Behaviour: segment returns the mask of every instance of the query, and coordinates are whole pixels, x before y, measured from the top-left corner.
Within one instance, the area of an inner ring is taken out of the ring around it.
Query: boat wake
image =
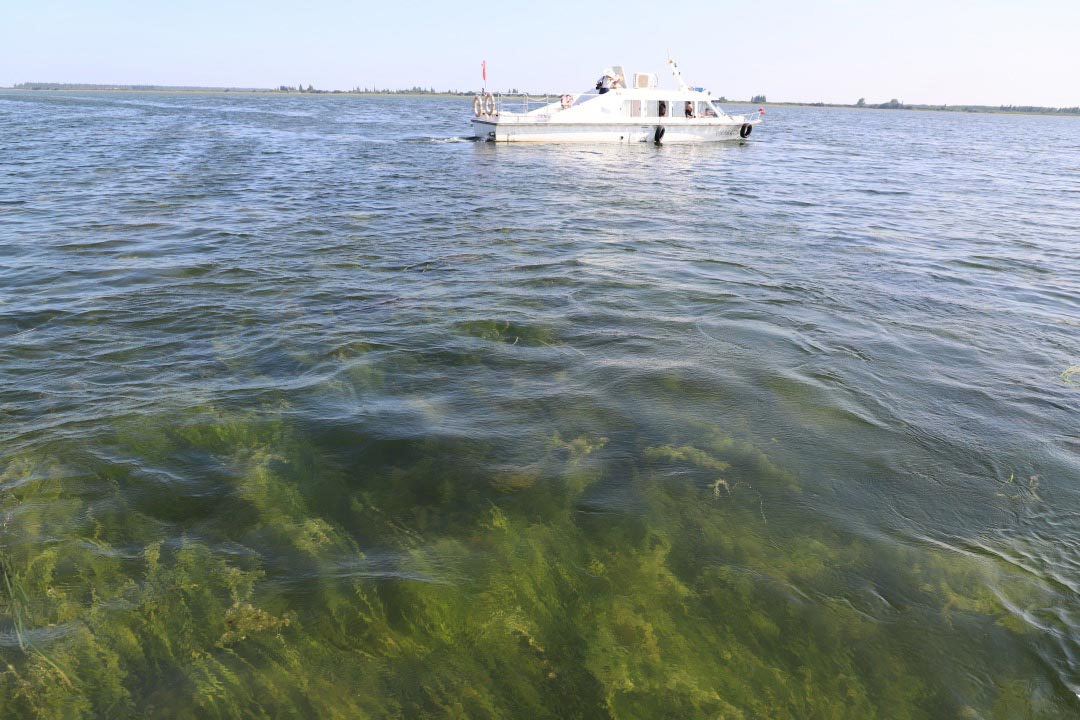
[[[430,137],[408,138],[404,141],[411,143],[429,143],[438,144],[455,143],[478,142],[481,138],[474,136],[458,136],[456,137]]]

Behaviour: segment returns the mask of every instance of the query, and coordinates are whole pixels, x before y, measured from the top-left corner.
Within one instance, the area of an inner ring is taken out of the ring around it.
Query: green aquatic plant
[[[559,342],[557,336],[551,328],[543,325],[515,322],[510,320],[482,320],[456,323],[455,328],[464,334],[475,337],[495,342],[529,346],[538,345],[553,345]]]
[[[941,551],[883,545],[839,532],[806,513],[796,522],[767,522],[762,508],[790,513],[801,484],[751,443],[704,424],[687,424],[680,433],[613,446],[607,436],[568,429],[523,443],[518,457],[488,443],[463,440],[365,440],[330,452],[272,407],[240,414],[208,406],[177,414],[167,423],[120,424],[99,454],[62,442],[8,459],[0,480],[0,621],[17,640],[1,647],[0,715],[11,717],[596,717],[600,718],[723,717],[915,718],[1022,712],[1053,717],[1055,706],[1039,699],[1021,702],[1026,666],[1014,659],[984,660],[997,685],[990,687],[936,666],[951,651],[942,634],[988,657],[1028,630],[1002,601],[1031,602],[1031,590],[987,562]],[[154,468],[171,468],[164,488]],[[597,498],[621,498],[598,512]]]

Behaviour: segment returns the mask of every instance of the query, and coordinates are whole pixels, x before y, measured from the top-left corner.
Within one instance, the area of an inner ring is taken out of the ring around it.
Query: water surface
[[[1080,388],[1061,377],[1080,360],[1080,123],[1073,118],[774,108],[747,143],[696,147],[493,146],[465,140],[470,99],[119,93],[0,93],[0,516],[0,714],[15,717],[913,717],[1076,717],[1080,687]]]

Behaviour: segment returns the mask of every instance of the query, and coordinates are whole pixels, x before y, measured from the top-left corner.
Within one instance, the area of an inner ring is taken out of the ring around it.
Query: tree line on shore
[[[204,91],[227,92],[269,92],[319,94],[429,95],[470,96],[483,92],[482,90],[437,90],[433,87],[416,86],[396,89],[357,86],[349,90],[327,90],[317,89],[311,84],[281,85],[276,88],[233,88],[190,86],[137,85],[37,82],[24,82],[13,85],[11,89],[26,90],[105,91],[114,90],[143,91]],[[933,110],[942,111],[1020,113],[1080,115],[1080,106],[1068,107],[1054,107],[1004,104],[996,106],[988,105],[907,104],[895,98],[883,103],[867,103],[866,98],[860,98],[853,104],[817,102],[807,103],[781,103],[817,107],[847,107],[873,109]],[[749,104],[762,105],[768,102],[765,93],[750,97]],[[723,103],[738,103],[746,101],[732,100],[720,95],[716,101]],[[495,92],[511,94],[522,94],[516,87]],[[538,96],[554,96],[558,93],[526,93]]]

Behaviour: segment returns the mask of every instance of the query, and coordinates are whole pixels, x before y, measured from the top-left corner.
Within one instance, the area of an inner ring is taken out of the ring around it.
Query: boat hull
[[[675,119],[654,124],[634,123],[565,123],[543,122],[507,122],[496,117],[472,119],[475,138],[495,142],[548,142],[587,143],[620,143],[624,144],[655,142],[658,127],[663,129],[661,142],[665,144],[733,141],[744,139],[742,135],[744,123],[753,126],[759,123],[757,119],[746,122],[698,122]]]

